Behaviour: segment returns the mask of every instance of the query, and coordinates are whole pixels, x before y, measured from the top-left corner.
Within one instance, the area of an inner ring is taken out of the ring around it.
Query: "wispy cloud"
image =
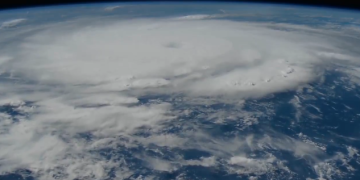
[[[123,8],[123,6],[118,5],[116,6],[110,6],[103,9],[106,11],[112,11],[116,9]]]
[[[5,28],[9,28],[14,27],[21,23],[25,21],[27,19],[21,18],[19,19],[15,19],[6,21],[1,23],[0,28],[1,29]]]

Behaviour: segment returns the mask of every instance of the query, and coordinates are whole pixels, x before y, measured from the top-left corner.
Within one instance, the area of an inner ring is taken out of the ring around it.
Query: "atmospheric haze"
[[[188,160],[178,157],[168,160],[137,154],[151,168],[158,171],[172,171],[182,166],[189,165],[212,167],[222,166],[230,172],[241,174],[262,174],[278,169],[290,172],[282,160],[269,153],[262,158],[250,158],[249,152],[269,147],[287,151],[300,158],[307,158],[319,178],[331,178],[336,171],[330,162],[359,154],[356,149],[349,147],[349,155],[327,156],[319,147],[302,142],[277,132],[262,136],[252,134],[227,141],[214,139],[200,128],[196,132],[184,130],[180,135],[160,133],[167,123],[177,123],[178,117],[188,112],[175,109],[169,102],[160,102],[149,104],[139,103],[139,98],[148,95],[157,95],[162,96],[178,94],[194,104],[220,102],[235,104],[239,107],[249,99],[254,99],[289,90],[294,90],[308,83],[320,80],[325,70],[335,63],[340,63],[346,66],[346,72],[353,77],[354,83],[359,83],[359,72],[356,52],[343,51],[347,46],[351,46],[346,37],[337,31],[290,24],[217,20],[205,14],[163,18],[134,18],[130,20],[119,20],[111,19],[101,22],[90,22],[85,17],[71,21],[46,25],[19,38],[0,51],[0,69],[3,75],[18,82],[12,83],[7,81],[1,82],[1,104],[17,106],[19,112],[30,115],[16,115],[18,123],[13,123],[13,117],[4,113],[0,114],[0,173],[12,172],[21,169],[30,169],[38,179],[107,179],[110,172],[114,172],[117,179],[129,177],[133,173],[119,155],[113,153],[107,158],[101,155],[102,150],[114,150],[120,147],[131,147],[155,145],[161,147],[204,150],[212,155],[198,160]],[[26,19],[15,19],[3,23],[0,29],[10,28],[22,23]],[[150,135],[146,137],[135,136],[146,128]],[[209,115],[208,119],[222,116],[222,111]],[[258,120],[247,118],[246,124],[256,124]],[[8,35],[21,33],[22,28],[14,29]],[[0,42],[6,43],[8,37],[0,37]],[[233,115],[244,117],[249,116],[245,113]]]

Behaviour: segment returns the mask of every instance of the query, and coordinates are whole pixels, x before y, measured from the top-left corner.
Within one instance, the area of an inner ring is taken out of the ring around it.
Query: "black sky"
[[[300,5],[317,6],[337,8],[347,9],[360,10],[360,0],[343,0],[339,1],[329,0],[263,0],[237,1],[233,0],[231,1],[212,1],[215,2],[251,2],[270,3],[289,4]],[[58,5],[78,4],[85,3],[90,3],[113,2],[133,2],[135,1],[124,0],[120,1],[110,0],[105,1],[95,0],[6,0],[0,2],[0,9],[3,10],[17,8],[35,7],[39,6]],[[141,1],[144,2],[152,2],[150,1]],[[187,2],[195,2],[193,1],[184,1]]]

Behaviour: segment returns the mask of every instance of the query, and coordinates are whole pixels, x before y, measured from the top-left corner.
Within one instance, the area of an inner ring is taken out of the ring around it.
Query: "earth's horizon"
[[[251,3],[162,3],[81,4],[0,11],[0,180],[56,180],[168,179],[281,180],[360,180],[360,12],[341,9],[287,5]]]

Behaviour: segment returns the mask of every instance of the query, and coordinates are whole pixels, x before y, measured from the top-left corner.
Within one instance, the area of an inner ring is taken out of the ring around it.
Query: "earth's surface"
[[[169,179],[192,179],[307,180],[360,180],[360,12],[324,8],[266,4],[164,3],[138,4],[98,4],[45,7],[0,11],[0,180],[52,180]]]

